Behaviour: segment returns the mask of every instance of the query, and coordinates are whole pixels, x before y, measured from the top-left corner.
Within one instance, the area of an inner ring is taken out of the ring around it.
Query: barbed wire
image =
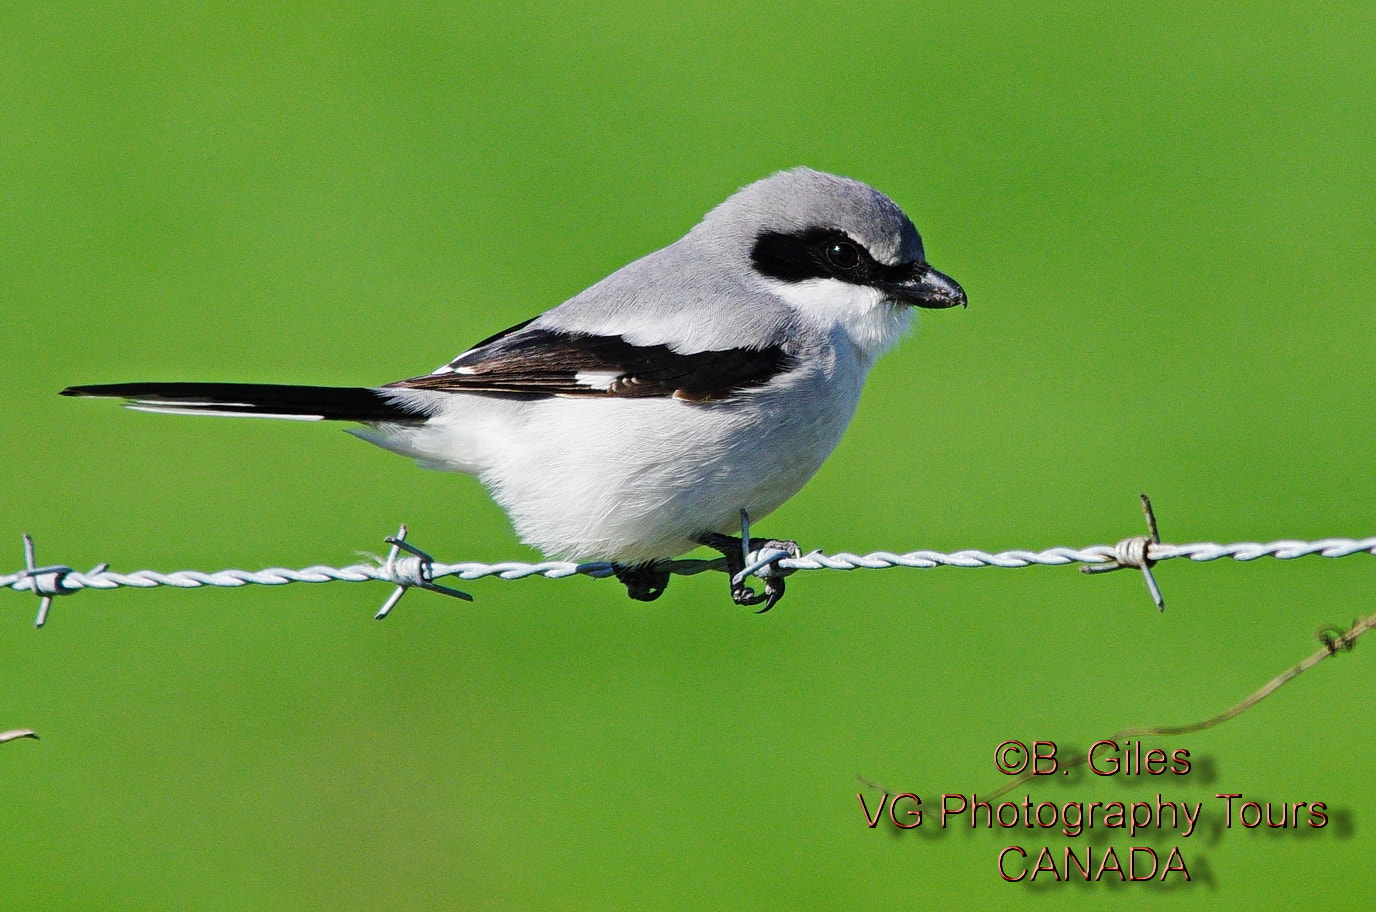
[[[274,567],[255,571],[229,569],[212,572],[189,570],[166,572],[143,570],[119,573],[102,564],[84,573],[65,565],[37,566],[32,538],[24,534],[25,569],[0,576],[0,586],[33,593],[41,599],[35,626],[45,624],[53,598],[87,589],[176,587],[186,588],[380,581],[397,587],[374,617],[385,618],[406,591],[416,587],[471,601],[471,595],[434,582],[447,577],[470,581],[493,576],[507,581],[537,576],[556,580],[581,575],[600,579],[615,575],[615,566],[608,562],[438,562],[406,540],[406,526],[385,540],[393,546],[387,558],[341,567],[314,565],[298,569]],[[819,570],[970,568],[995,567],[1008,569],[1082,564],[1081,571],[1093,573],[1129,568],[1141,570],[1158,609],[1165,605],[1152,571],[1153,564],[1182,557],[1198,563],[1219,560],[1251,561],[1266,557],[1287,560],[1308,556],[1335,558],[1376,553],[1376,537],[1258,542],[1169,544],[1160,541],[1149,498],[1141,495],[1150,535],[1132,537],[1113,545],[990,552],[972,549],[949,552],[919,550],[902,553],[879,551],[860,556],[847,552],[828,555],[818,551],[797,557],[777,548],[764,548],[750,554],[736,580]],[[684,559],[667,562],[670,573],[686,576],[727,569],[724,558],[709,560]]]

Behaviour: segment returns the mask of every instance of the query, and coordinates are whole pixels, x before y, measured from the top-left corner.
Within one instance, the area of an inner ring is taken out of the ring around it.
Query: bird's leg
[[[746,567],[745,552],[756,552],[767,547],[785,551],[796,558],[802,554],[796,541],[750,538],[748,548],[742,548],[742,539],[714,532],[704,534],[697,539],[698,543],[720,552],[726,560],[728,576],[731,582],[731,595],[736,604],[750,607],[764,602],[764,606],[758,613],[769,611],[783,596],[785,591],[785,580],[782,574],[766,577],[764,593],[756,593],[745,584],[744,579],[737,583],[736,578]]]
[[[626,587],[630,598],[641,601],[653,601],[660,597],[666,589],[670,579],[668,564],[661,562],[631,565],[612,564],[614,574]]]

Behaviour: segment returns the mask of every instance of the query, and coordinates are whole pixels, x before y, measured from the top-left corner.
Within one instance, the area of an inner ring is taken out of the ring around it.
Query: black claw
[[[741,539],[717,533],[706,533],[697,540],[701,544],[721,552],[726,561],[728,577],[731,581],[731,594],[734,602],[739,605],[749,607],[764,603],[764,607],[754,613],[761,614],[770,610],[782,599],[785,591],[784,577],[779,576],[766,578],[764,592],[757,593],[743,582],[736,583],[735,579],[745,568]],[[751,538],[749,550],[753,552],[766,548],[784,550],[794,557],[800,556],[801,552],[796,542],[780,540]]]
[[[774,577],[767,580],[765,586],[765,606],[754,613],[762,614],[772,609],[782,598],[785,593],[785,580],[781,577]]]
[[[628,596],[632,599],[642,601],[654,601],[663,594],[669,583],[670,573],[666,565],[658,563],[650,563],[630,566],[617,564],[613,564],[614,575],[627,587]]]

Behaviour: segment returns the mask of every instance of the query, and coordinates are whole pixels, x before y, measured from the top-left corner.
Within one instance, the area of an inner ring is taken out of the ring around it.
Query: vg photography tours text
[[[1028,793],[1015,800],[983,800],[977,794],[945,793],[924,799],[918,792],[883,792],[877,795],[856,794],[867,827],[874,829],[884,824],[904,831],[924,827],[1001,831],[1013,838],[992,859],[999,877],[1011,883],[1083,881],[1148,882],[1192,881],[1184,840],[1196,835],[1203,818],[1212,817],[1222,830],[1326,828],[1330,812],[1325,801],[1256,801],[1239,792],[1219,791],[1206,801],[1176,801],[1158,792],[1149,800],[1119,801],[1037,801]],[[1189,750],[1149,748],[1138,741],[1103,740],[1092,744],[1082,762],[1097,777],[1159,776],[1186,777],[1192,770]],[[995,749],[995,766],[1002,774],[1027,778],[1069,773],[1069,767],[1058,760],[1055,742],[1004,741]],[[1100,830],[1128,840],[1119,845],[1023,845],[1061,836],[1076,840]],[[1142,845],[1138,834],[1174,833],[1176,843],[1165,847]],[[1026,832],[1028,839],[1020,839],[1014,831]]]

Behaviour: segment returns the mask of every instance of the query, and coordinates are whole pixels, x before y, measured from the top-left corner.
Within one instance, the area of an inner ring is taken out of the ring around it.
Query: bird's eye
[[[843,270],[853,269],[859,265],[860,261],[859,251],[855,244],[844,241],[838,241],[827,246],[825,250],[825,257],[831,265]]]

